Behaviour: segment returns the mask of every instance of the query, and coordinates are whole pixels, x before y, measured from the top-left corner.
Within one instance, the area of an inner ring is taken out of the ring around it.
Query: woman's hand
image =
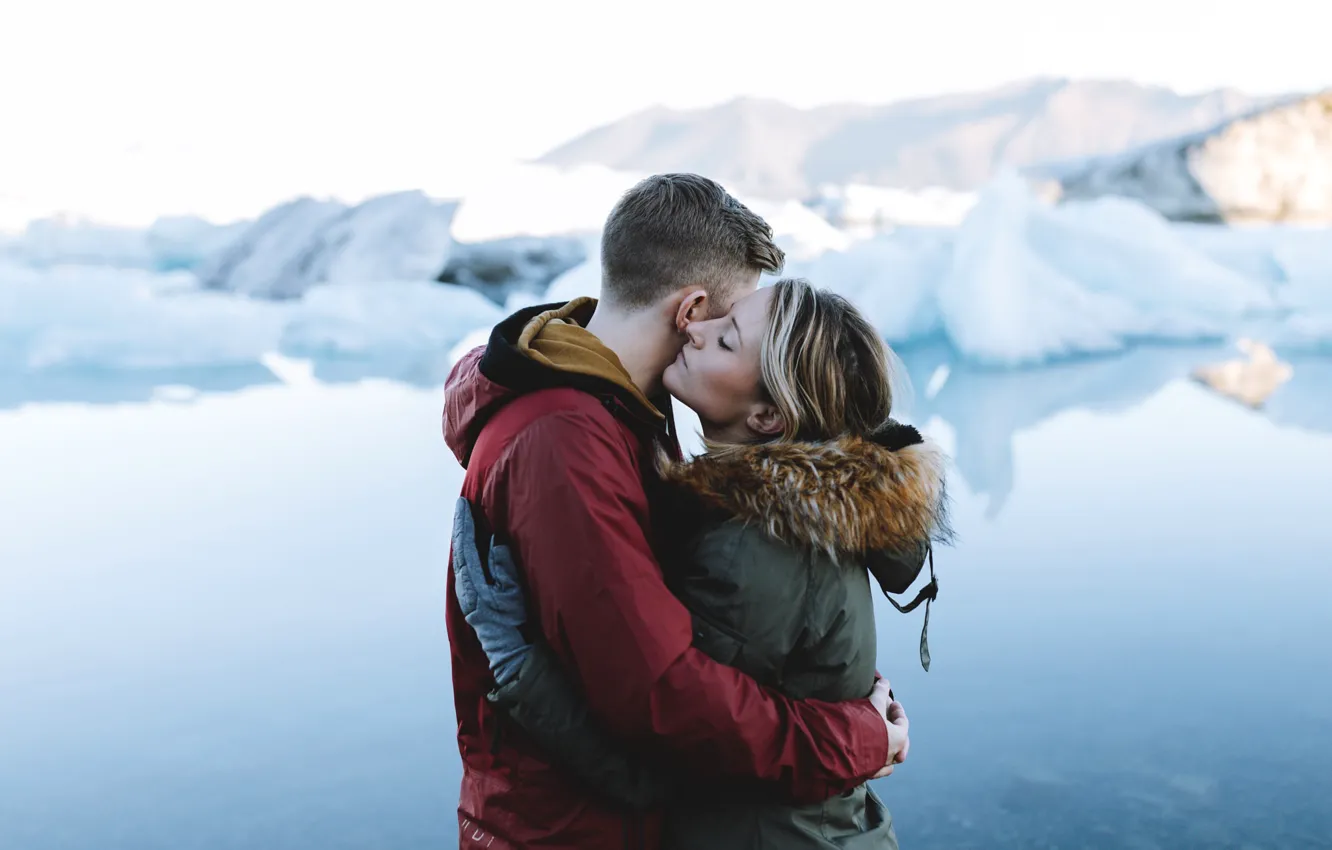
[[[884,719],[889,739],[888,760],[884,767],[871,778],[878,779],[892,774],[895,765],[905,761],[909,748],[909,722],[904,707],[892,698],[890,682],[885,679],[877,680],[869,698]]]

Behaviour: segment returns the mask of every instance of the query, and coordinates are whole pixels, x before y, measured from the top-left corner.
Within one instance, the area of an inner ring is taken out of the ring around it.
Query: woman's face
[[[706,437],[742,442],[756,435],[754,416],[770,406],[763,403],[760,387],[760,355],[768,323],[768,305],[774,291],[770,288],[763,288],[735,302],[725,317],[690,323],[686,331],[688,340],[675,360],[663,373],[663,384],[670,393],[699,415]]]

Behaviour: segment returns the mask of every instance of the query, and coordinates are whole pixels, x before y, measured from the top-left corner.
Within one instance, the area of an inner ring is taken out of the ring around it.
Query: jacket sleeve
[[[791,700],[694,649],[690,614],[668,590],[648,542],[648,506],[635,450],[616,422],[600,410],[556,410],[534,421],[514,437],[503,459],[505,469],[490,483],[505,490],[490,497],[503,500],[510,539],[523,566],[543,634],[581,687],[592,713],[617,737],[656,745],[691,769],[776,782],[798,801],[820,801],[862,783],[886,763],[888,743],[885,724],[868,700],[834,703]]]
[[[589,715],[586,699],[564,671],[563,665],[544,641],[537,641],[514,679],[491,693],[488,700],[503,710],[540,745],[543,751],[590,787],[637,812],[658,808],[670,800],[678,783],[676,777],[662,766],[634,758],[622,744],[612,739],[601,725]]]

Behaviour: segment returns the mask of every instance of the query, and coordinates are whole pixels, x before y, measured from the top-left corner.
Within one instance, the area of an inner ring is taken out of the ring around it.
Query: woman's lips
[[[677,360],[684,368],[688,368],[687,361],[685,357],[683,347],[679,352],[677,356]]]

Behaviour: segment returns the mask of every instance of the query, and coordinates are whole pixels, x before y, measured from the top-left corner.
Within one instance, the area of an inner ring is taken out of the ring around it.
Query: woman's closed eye
[[[727,344],[724,337],[719,337],[718,344],[723,350],[730,351],[734,350],[731,346]]]

